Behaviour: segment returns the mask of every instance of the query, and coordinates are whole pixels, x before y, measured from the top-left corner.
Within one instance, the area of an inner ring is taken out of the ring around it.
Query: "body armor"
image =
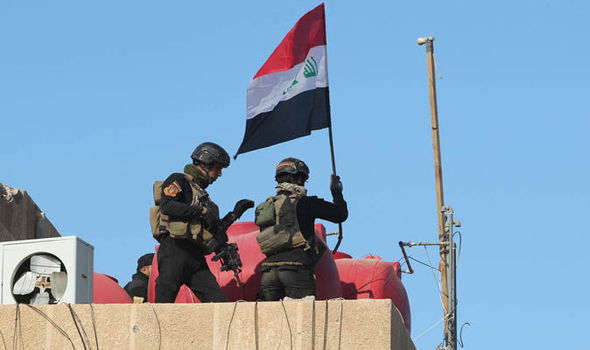
[[[153,186],[154,200],[155,206],[150,209],[150,220],[153,237],[160,242],[161,235],[169,233],[172,238],[177,239],[187,239],[199,246],[206,254],[213,253],[211,242],[215,239],[213,235],[205,226],[203,220],[198,217],[193,217],[187,220],[171,220],[168,215],[162,214],[160,207],[160,203],[162,196],[162,187],[163,181],[156,181]],[[195,205],[198,203],[212,211],[214,216],[218,218],[219,214],[218,207],[209,197],[207,192],[199,187],[193,180],[192,175],[184,174],[185,178],[190,184],[192,191],[192,200],[191,205]]]
[[[305,194],[303,187],[291,184],[283,183],[277,186],[278,191],[277,195],[270,197],[256,208],[256,216],[255,223],[261,228],[256,238],[262,252],[267,255],[300,247],[308,248],[309,244],[305,239],[299,227],[296,208],[298,200]],[[297,188],[303,189],[303,193],[299,190]]]

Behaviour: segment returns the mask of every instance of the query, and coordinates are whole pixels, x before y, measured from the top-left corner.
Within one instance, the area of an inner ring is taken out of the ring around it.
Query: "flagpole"
[[[337,175],[336,170],[335,155],[333,142],[333,138],[332,125],[329,98],[329,91],[328,93],[327,99],[328,105],[328,114],[329,124],[328,128],[329,134],[329,140],[331,156],[332,168],[332,172],[335,177]],[[338,223],[339,232],[338,233],[338,239],[336,244],[332,250],[333,254],[337,252],[342,240],[343,236],[342,223]]]
[[[328,116],[330,123],[328,128],[329,132],[329,140],[331,156],[332,170],[333,174],[336,175],[335,155],[334,150],[333,139],[333,135],[331,123],[331,115],[329,107],[328,108]],[[329,96],[328,98],[328,104],[329,102]]]
[[[435,73],[433,46],[434,37],[429,37],[419,38],[417,42],[420,45],[426,44],[426,48],[429,88],[433,150],[435,174],[438,226],[440,249],[439,248],[440,258],[439,268],[441,275],[441,281],[443,293],[442,296],[442,301],[445,308],[445,335],[449,338],[450,321],[450,317],[447,317],[451,310],[447,310],[448,301],[447,286],[448,282],[447,277],[447,255],[448,253],[445,247],[446,240],[445,229],[445,221],[443,209],[444,205],[442,174],[441,155],[439,133]]]
[[[329,123],[328,125],[330,150],[331,154],[332,172],[333,176],[337,176],[336,168],[334,147],[333,140],[332,122],[331,115],[331,109],[329,91],[329,81],[328,66],[327,37],[327,22],[325,18],[325,12],[324,14],[324,31],[326,38],[326,44],[325,57],[326,63],[325,67],[326,71],[326,80],[328,88],[327,97],[327,115]],[[338,235],[338,239],[336,244],[332,250],[333,254],[337,252],[342,240],[343,236],[342,223],[338,223],[338,229],[339,227]]]

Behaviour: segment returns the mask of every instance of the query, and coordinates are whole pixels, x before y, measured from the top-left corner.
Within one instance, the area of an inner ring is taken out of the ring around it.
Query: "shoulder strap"
[[[189,183],[193,192],[193,196],[195,196],[199,199],[208,196],[208,193],[203,189],[195,182],[193,181],[194,177],[188,174],[184,173],[185,178]]]

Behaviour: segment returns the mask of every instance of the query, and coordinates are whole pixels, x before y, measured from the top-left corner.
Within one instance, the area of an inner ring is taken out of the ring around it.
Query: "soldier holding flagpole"
[[[336,178],[336,170],[331,122],[328,80],[325,11],[323,3],[301,17],[249,83],[247,93],[247,115],[246,128],[243,140],[234,158],[243,153],[270,146],[304,136],[310,135],[312,130],[328,128],[332,167],[332,176]],[[339,222],[339,236],[333,252],[337,251],[342,239],[342,226]]]

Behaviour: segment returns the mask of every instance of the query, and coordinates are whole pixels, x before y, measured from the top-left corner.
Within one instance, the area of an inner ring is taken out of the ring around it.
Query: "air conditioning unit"
[[[76,304],[93,302],[93,246],[74,236],[16,241],[0,242],[1,280],[1,304],[25,303],[30,304],[48,304],[69,303]]]

